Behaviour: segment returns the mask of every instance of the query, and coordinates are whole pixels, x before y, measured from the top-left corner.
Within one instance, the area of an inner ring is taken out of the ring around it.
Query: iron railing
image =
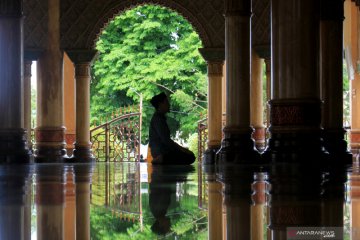
[[[120,161],[139,161],[140,159],[141,124],[141,112],[135,112],[122,115],[106,123],[91,129],[90,133],[92,145],[92,150],[98,161],[111,161],[115,162]]]
[[[208,137],[208,133],[207,118],[205,118],[198,121],[198,159],[201,163],[202,157],[206,149]]]

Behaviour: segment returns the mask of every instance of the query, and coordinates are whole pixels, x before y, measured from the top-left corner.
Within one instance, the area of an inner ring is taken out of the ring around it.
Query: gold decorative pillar
[[[216,152],[220,149],[222,136],[222,87],[223,69],[225,54],[224,49],[216,49],[204,48],[199,51],[207,62],[208,70],[208,136],[207,149],[204,154],[202,162],[204,164],[215,164],[215,156]]]
[[[324,145],[327,151],[329,152],[332,162],[336,163],[351,164],[352,160],[352,155],[347,150],[347,143],[344,139],[345,131],[343,127],[343,33],[344,5],[344,0],[321,0],[320,42],[320,68],[321,90],[322,100],[324,101],[322,115],[322,124],[324,129],[323,133]]]
[[[256,150],[254,146],[254,142],[251,136],[253,130],[250,126],[250,34],[251,10],[251,0],[225,0],[225,44],[226,76],[226,125],[223,131],[225,135],[222,144],[221,148],[218,153],[218,159],[219,163],[236,163],[253,162],[260,159],[260,155]]]
[[[320,91],[319,70],[318,72],[319,52],[318,46],[319,40],[319,14],[320,0],[289,0],[285,1],[279,0],[272,0],[271,4],[272,16],[271,22],[272,40],[272,99],[270,102],[271,110],[270,115],[270,129],[271,137],[268,143],[268,147],[264,154],[265,159],[275,162],[281,161],[290,162],[299,162],[310,161],[314,160],[319,163],[328,156],[324,149],[321,134],[321,108]]]
[[[23,113],[23,63],[23,29],[22,0],[2,0],[0,3],[0,84],[0,110],[1,114],[0,121],[0,163],[13,163],[17,162],[26,163],[30,161],[30,152],[27,145],[26,138],[26,132],[24,128]]]
[[[64,113],[65,125],[66,129],[65,136],[67,155],[70,156],[72,155],[74,149],[74,145],[76,138],[76,113],[75,106],[76,102],[75,97],[75,72],[74,65],[65,52],[64,57],[64,96],[66,96],[64,99]]]
[[[27,133],[27,138],[28,148],[32,150],[31,133],[31,75],[31,68],[32,62],[31,60],[28,60],[24,61],[24,79],[23,83],[24,93],[24,128],[26,129]]]
[[[251,74],[251,109],[250,107],[251,117],[250,122],[252,127],[254,128],[253,137],[255,141],[255,145],[258,150],[263,150],[265,147],[265,128],[263,122],[263,92],[262,65],[263,61],[253,49],[252,51]]]
[[[352,2],[346,1],[344,5],[348,7],[344,10],[346,10],[345,29],[345,47],[351,48],[352,63],[355,67],[355,63],[359,64],[360,58],[359,52],[360,52],[359,46],[360,40],[360,12],[359,7]],[[350,143],[351,149],[353,153],[358,153],[360,150],[360,86],[360,74],[359,70],[357,70],[352,81],[350,81],[351,88],[350,92],[350,96],[351,108],[350,106],[351,114],[351,124]]]
[[[84,166],[78,165],[80,166],[75,166],[75,173],[76,195],[76,240],[90,240],[90,190],[92,171],[92,166],[86,165],[82,165]]]
[[[266,124],[266,128],[269,128],[270,124],[270,109],[268,104],[271,99],[271,60],[272,59],[268,58],[266,60],[265,58],[266,72],[266,98],[267,102],[266,107],[266,118],[267,116]]]
[[[37,82],[38,91],[37,106],[37,127],[35,131],[36,145],[35,157],[37,162],[62,162],[66,153],[65,146],[65,132],[63,110],[63,53],[60,49],[60,0],[48,0],[48,32],[45,50],[39,58],[37,64],[38,69],[37,70],[38,77]]]
[[[36,172],[36,192],[35,199],[37,214],[37,240],[58,239],[64,239],[64,195],[65,187],[64,177],[63,166],[53,166],[50,168],[45,165],[38,165]]]
[[[360,237],[360,176],[358,171],[355,172],[355,171],[350,174],[349,180],[350,190],[350,220],[351,238],[349,239],[359,239]],[[358,168],[358,166],[354,164],[354,169]]]
[[[96,50],[86,50],[82,51],[78,50],[79,51],[69,51],[67,52],[70,58],[73,62],[75,66],[76,97],[76,139],[75,148],[73,154],[73,159],[80,161],[90,161],[94,160],[91,150],[90,133],[90,91],[91,69],[91,64],[97,52]]]

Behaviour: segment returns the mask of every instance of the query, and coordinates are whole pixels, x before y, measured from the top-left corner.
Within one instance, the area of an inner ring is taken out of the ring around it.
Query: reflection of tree
[[[199,209],[198,207],[197,186],[197,181],[192,180],[187,182],[179,182],[175,183],[175,188],[170,198],[171,202],[167,211],[167,216],[169,216],[171,223],[171,232],[165,237],[158,236],[151,231],[151,227],[154,222],[154,218],[150,210],[149,203],[149,195],[145,193],[141,195],[143,214],[143,226],[142,229],[139,221],[132,222],[121,220],[119,217],[112,214],[111,210],[104,206],[91,206],[91,239],[142,239],[146,240],[151,239],[173,239],[177,236],[177,239],[207,239],[207,219],[206,212]],[[148,185],[147,183],[142,183],[142,189],[147,189]]]

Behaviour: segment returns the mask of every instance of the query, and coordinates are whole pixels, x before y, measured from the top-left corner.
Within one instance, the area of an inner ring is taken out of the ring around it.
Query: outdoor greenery
[[[148,128],[151,116],[154,110],[149,101],[153,96],[163,91],[171,97],[171,112],[168,116],[168,121],[173,136],[177,135],[181,139],[187,139],[190,134],[194,133],[201,113],[206,113],[207,103],[207,95],[206,64],[198,50],[202,47],[199,37],[190,24],[183,17],[168,9],[153,5],[143,5],[127,11],[117,17],[105,28],[96,45],[99,55],[93,66],[93,79],[91,87],[91,108],[92,122],[97,121],[104,115],[109,115],[120,107],[125,105],[138,103],[141,93],[144,99],[143,108],[143,123],[142,140],[145,144],[148,139]]]

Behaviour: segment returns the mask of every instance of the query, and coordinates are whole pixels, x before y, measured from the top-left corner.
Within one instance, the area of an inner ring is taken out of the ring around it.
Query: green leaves
[[[174,119],[173,126],[180,126],[180,129],[175,128],[172,133],[179,132],[182,138],[187,138],[189,134],[195,132],[200,113],[206,111],[207,96],[206,65],[198,50],[202,46],[199,37],[192,27],[183,17],[172,11],[162,7],[151,5],[144,5],[125,12],[111,21],[100,37],[96,47],[100,54],[98,59],[93,66],[93,73],[94,79],[91,88],[91,111],[93,119],[98,115],[108,113],[123,105],[137,103],[139,99],[139,93],[143,94],[144,102],[143,133],[142,141],[147,142],[148,126],[153,110],[149,102],[151,97],[163,91],[171,95],[173,113],[169,115]]]

